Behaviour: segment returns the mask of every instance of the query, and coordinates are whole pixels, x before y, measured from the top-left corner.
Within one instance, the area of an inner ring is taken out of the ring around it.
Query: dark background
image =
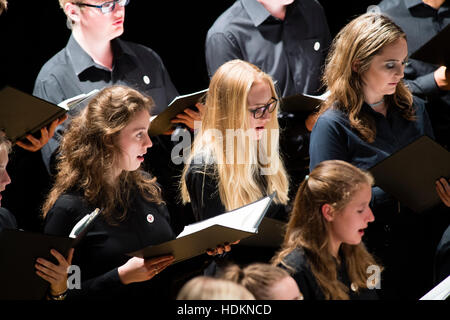
[[[207,88],[208,80],[204,57],[204,41],[208,30],[218,16],[235,1],[233,0],[214,0],[172,1],[132,0],[126,9],[125,31],[121,38],[148,46],[160,55],[180,95]],[[31,93],[38,73],[43,64],[66,45],[71,32],[66,27],[66,17],[60,8],[57,0],[27,1],[9,0],[9,9],[0,16],[0,85],[7,84],[27,92]],[[353,17],[366,11],[367,6],[380,1],[354,0],[339,1],[333,0],[320,1],[325,10],[332,37]]]

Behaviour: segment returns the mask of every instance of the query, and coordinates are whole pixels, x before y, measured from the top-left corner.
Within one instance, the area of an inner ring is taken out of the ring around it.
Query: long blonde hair
[[[218,179],[218,187],[220,198],[227,211],[231,210],[259,199],[267,194],[277,190],[276,203],[287,203],[289,184],[287,174],[279,154],[279,127],[277,117],[278,103],[266,127],[266,131],[261,140],[246,139],[245,132],[250,129],[248,118],[248,94],[254,83],[263,81],[270,86],[273,97],[278,98],[271,77],[250,63],[240,60],[232,60],[221,66],[216,72],[211,80],[206,100],[206,106],[201,127],[194,141],[192,151],[184,168],[181,181],[181,191],[183,202],[190,202],[189,194],[186,185],[185,177],[191,163],[200,156],[208,163],[215,163],[215,174]],[[211,137],[211,133],[215,133],[219,136],[229,138],[230,130],[236,134],[237,144],[233,136],[233,148],[228,147],[224,141],[215,137]],[[271,160],[262,164],[261,157]],[[232,156],[228,158],[230,150]],[[263,178],[265,183],[260,183]]]
[[[112,183],[109,179],[121,153],[117,140],[121,130],[127,126],[134,116],[142,110],[147,110],[150,114],[150,109],[154,104],[151,98],[145,96],[133,89],[123,86],[112,86],[101,91],[90,102],[80,115],[74,118],[64,136],[60,146],[61,155],[57,167],[56,181],[43,207],[43,213],[44,217],[63,193],[75,189],[81,191],[89,204],[103,209],[102,214],[110,224],[116,224],[125,219],[133,190],[137,190],[146,200],[157,203],[162,203],[161,193],[155,179],[139,170],[121,173],[118,180]]]
[[[360,111],[364,101],[362,76],[369,68],[374,56],[380,53],[384,47],[402,38],[406,40],[406,35],[401,28],[386,16],[376,13],[366,13],[354,19],[341,30],[334,39],[326,60],[323,81],[330,93],[320,110],[319,115],[331,108],[336,108],[348,114],[350,125],[360,134],[361,138],[370,143],[374,141],[376,134],[375,126],[372,119]],[[415,121],[412,94],[404,83],[400,80],[394,94],[385,97],[385,101],[389,107],[397,108],[405,119]],[[359,66],[355,72],[352,67],[355,63]]]
[[[348,299],[348,289],[338,280],[336,263],[328,248],[329,244],[328,225],[321,212],[322,205],[329,204],[338,213],[350,202],[354,194],[365,184],[371,186],[374,178],[368,173],[346,162],[338,160],[322,161],[310,174],[308,178],[304,180],[298,189],[281,249],[274,257],[272,261],[275,265],[282,264],[290,271],[295,272],[295,266],[287,265],[284,258],[295,249],[302,249],[315,277],[324,294],[326,299]],[[351,282],[359,288],[367,288],[367,267],[376,264],[375,260],[366,249],[363,243],[356,245],[351,245],[343,243],[341,249],[346,265],[346,269]]]
[[[198,276],[186,282],[180,290],[177,296],[177,300],[255,300],[253,294],[243,286],[232,281],[223,279],[206,276]]]

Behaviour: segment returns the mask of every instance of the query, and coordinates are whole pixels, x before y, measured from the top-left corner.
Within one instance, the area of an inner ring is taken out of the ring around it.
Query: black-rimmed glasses
[[[264,117],[264,116],[267,110],[270,113],[272,113],[275,109],[278,101],[279,100],[274,97],[272,97],[270,101],[266,104],[258,108],[251,110],[248,111],[252,113],[254,118],[257,119]]]
[[[111,1],[105,2],[99,5],[96,5],[79,2],[74,2],[73,4],[80,6],[84,6],[97,8],[100,9],[103,14],[106,14],[112,12],[115,8],[116,2],[119,6],[124,7],[129,4],[130,0],[115,0]]]

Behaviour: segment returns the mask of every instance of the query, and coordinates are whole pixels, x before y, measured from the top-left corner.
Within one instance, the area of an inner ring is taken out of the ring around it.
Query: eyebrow
[[[139,127],[135,128],[131,131],[135,132],[143,130],[147,130],[147,128],[145,127]]]
[[[395,59],[388,59],[384,60],[384,62],[398,62],[401,60]],[[404,61],[408,59],[408,56],[407,56],[401,61]]]

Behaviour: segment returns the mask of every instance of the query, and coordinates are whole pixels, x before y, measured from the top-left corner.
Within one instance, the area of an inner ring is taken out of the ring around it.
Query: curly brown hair
[[[136,90],[123,86],[112,86],[101,91],[90,102],[83,112],[72,120],[68,130],[64,135],[60,148],[61,155],[57,165],[56,181],[43,207],[43,213],[44,217],[63,193],[74,189],[81,191],[90,205],[104,209],[102,213],[110,224],[115,224],[125,219],[131,198],[132,190],[137,190],[147,201],[162,203],[161,191],[156,183],[156,179],[140,170],[122,172],[117,180],[111,180],[112,173],[121,153],[117,142],[120,131],[127,126],[134,116],[142,110],[147,110],[150,114],[150,109],[154,104],[152,99],[143,95]]]

